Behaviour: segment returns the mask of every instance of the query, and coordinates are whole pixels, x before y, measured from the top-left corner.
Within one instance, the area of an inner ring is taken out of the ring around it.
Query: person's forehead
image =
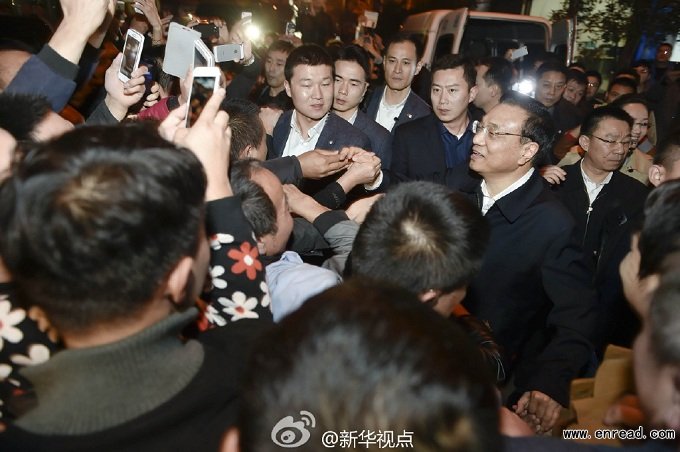
[[[522,108],[516,106],[504,104],[499,104],[490,110],[483,118],[483,123],[488,126],[488,125],[493,124],[501,128],[509,128],[513,127],[520,128],[527,119],[528,115]]]
[[[613,92],[622,93],[633,93],[634,89],[633,88],[626,85],[618,84],[613,84],[609,90],[609,91]]]
[[[464,74],[464,70],[462,66],[450,69],[441,69],[434,72],[432,76],[432,83],[437,85],[444,86],[455,84],[463,84],[468,85],[465,82]]]
[[[567,84],[568,86],[573,87],[578,87],[585,88],[586,86],[586,84],[584,84],[574,79],[572,79],[567,82]]]
[[[477,76],[480,77],[484,77],[488,71],[489,70],[489,66],[481,64],[476,66]]]
[[[278,50],[272,50],[267,53],[267,56],[272,59],[279,60],[286,60],[288,56],[288,53]]]
[[[595,130],[596,135],[597,133],[605,134],[611,134],[630,133],[630,127],[628,123],[619,119],[611,117],[604,117],[598,124]]]
[[[599,84],[600,82],[598,77],[592,75],[588,75],[590,76],[587,76],[588,82],[592,83],[596,83]]]
[[[558,71],[547,71],[542,74],[539,80],[540,81],[546,80],[555,81],[566,81],[566,77],[562,72]]]
[[[327,65],[315,65],[313,66],[305,64],[297,65],[293,68],[293,78],[301,78],[305,79],[310,78],[326,78],[332,76],[333,68]]]
[[[647,108],[644,104],[636,103],[631,103],[631,104],[624,105],[622,109],[628,113],[632,117],[635,119],[648,118],[648,112]]]
[[[403,41],[390,44],[387,50],[387,56],[397,56],[400,58],[405,58],[414,59],[417,57],[416,52],[416,48],[415,44],[409,41]]]
[[[363,68],[360,64],[355,61],[343,60],[337,60],[335,63],[335,74],[341,76],[350,75],[354,77],[360,76],[357,78],[365,79],[366,74]]]

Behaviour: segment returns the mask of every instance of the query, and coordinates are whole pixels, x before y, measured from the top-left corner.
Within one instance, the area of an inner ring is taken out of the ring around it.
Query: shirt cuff
[[[75,79],[78,73],[79,67],[66,59],[48,45],[47,43],[36,56],[41,60],[52,70],[57,74],[66,79],[73,80]]]
[[[382,169],[379,174],[376,178],[374,182],[371,184],[364,184],[364,186],[365,190],[369,191],[373,191],[377,189],[382,184],[383,178],[383,174]]]

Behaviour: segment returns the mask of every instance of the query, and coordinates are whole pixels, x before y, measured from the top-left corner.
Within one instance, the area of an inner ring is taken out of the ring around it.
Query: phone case
[[[200,33],[176,23],[170,23],[163,64],[163,71],[181,79],[185,78],[194,61],[194,42],[202,37]]]

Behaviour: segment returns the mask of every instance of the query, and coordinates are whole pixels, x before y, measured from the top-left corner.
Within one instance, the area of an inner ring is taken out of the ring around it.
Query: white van
[[[570,63],[573,56],[575,23],[571,19],[552,24],[547,20],[540,17],[490,12],[473,11],[466,8],[451,10],[435,10],[409,16],[402,27],[402,31],[422,36],[424,40],[424,55],[423,60],[428,68],[440,56],[451,53],[457,53],[476,58],[491,56],[503,56],[506,49],[526,46],[530,56],[538,52],[552,51],[558,54],[566,64]]]

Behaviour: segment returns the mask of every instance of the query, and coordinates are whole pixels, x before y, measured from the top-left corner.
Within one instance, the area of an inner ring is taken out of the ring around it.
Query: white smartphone
[[[212,95],[219,87],[222,74],[218,67],[197,67],[193,69],[193,78],[189,94],[189,101],[187,105],[185,116],[186,126],[191,127],[199,116],[205,105]]]
[[[229,61],[239,61],[244,58],[243,44],[227,44],[223,45],[215,46],[213,49],[215,57],[215,62],[219,63]]]
[[[127,32],[123,52],[123,57],[119,71],[118,77],[121,81],[126,82],[130,80],[132,72],[133,72],[138,68],[143,48],[144,40],[144,36],[140,33],[132,29],[128,29]]]
[[[211,67],[215,66],[215,58],[213,54],[201,39],[197,39],[194,43],[194,58],[193,67]]]

